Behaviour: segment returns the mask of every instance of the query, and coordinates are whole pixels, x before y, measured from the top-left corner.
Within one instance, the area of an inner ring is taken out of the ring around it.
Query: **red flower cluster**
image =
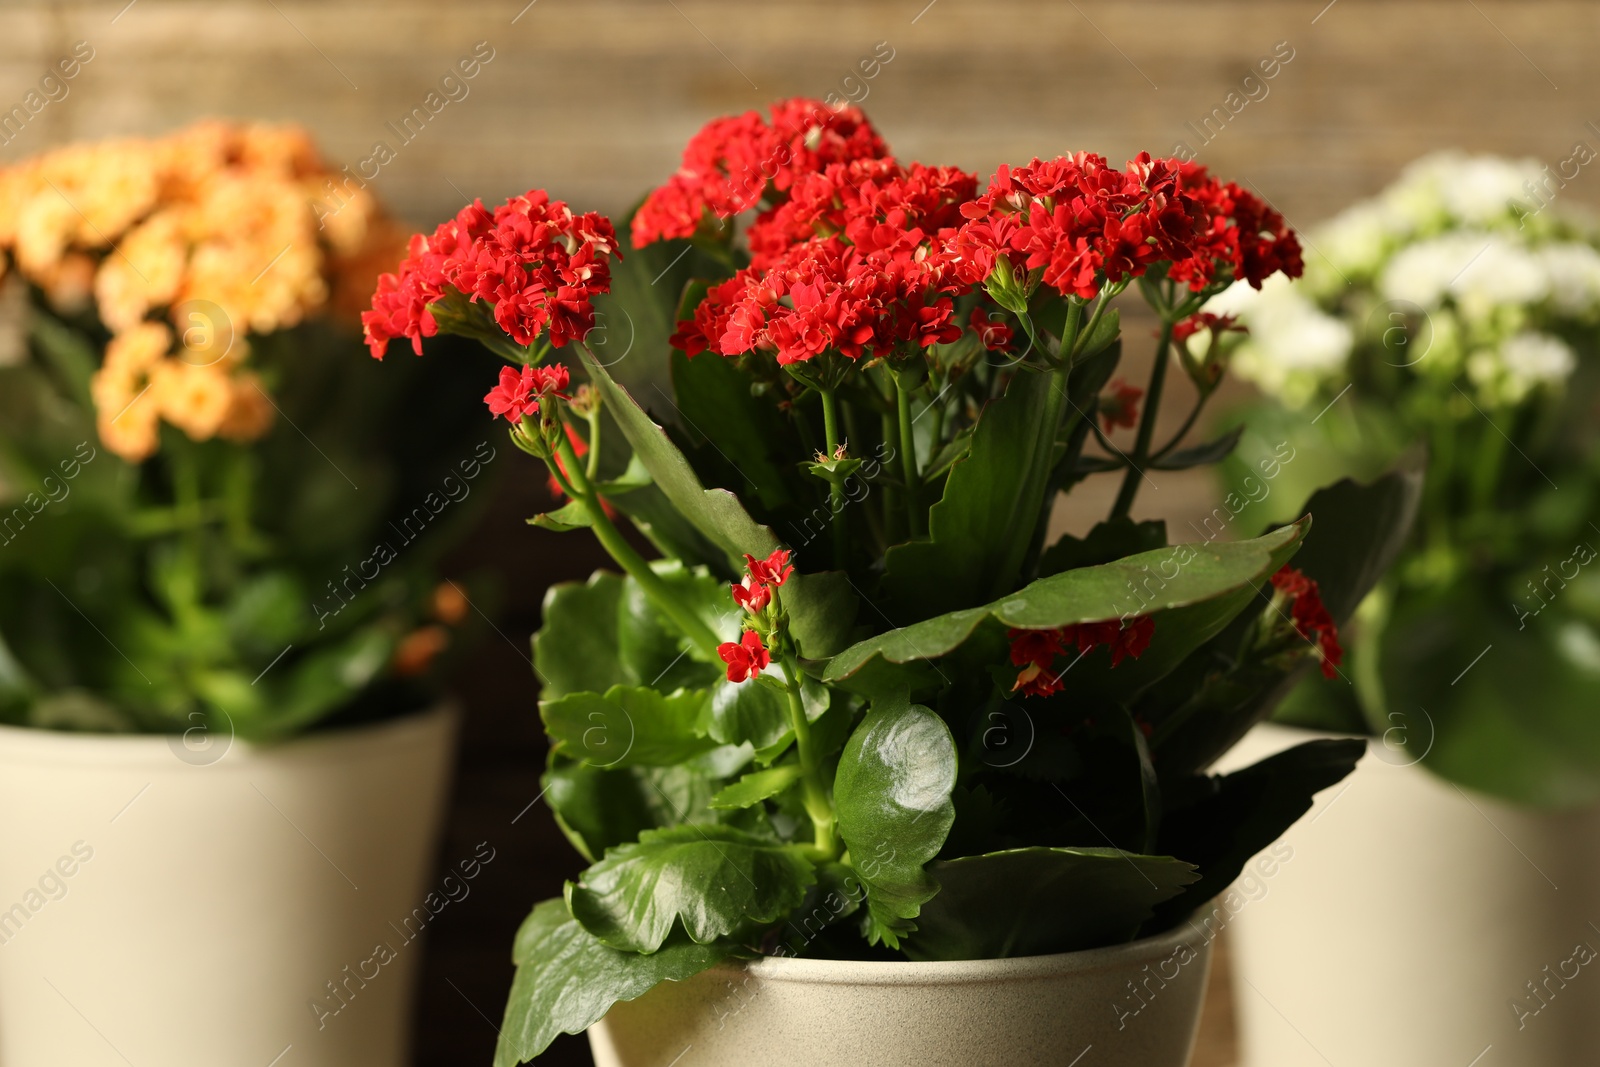
[[[1049,630],[1009,630],[1012,665],[1022,668],[1012,689],[1030,696],[1048,696],[1062,690],[1065,670],[1054,671],[1054,662],[1076,645],[1080,657],[1098,646],[1108,646],[1111,651],[1111,666],[1115,667],[1128,656],[1137,659],[1149,645],[1154,629],[1153,619],[1148,616],[1139,616],[1125,622],[1120,620],[1076,624]]]
[[[780,364],[806,360],[831,350],[855,359],[903,348],[956,341],[962,332],[949,291],[960,287],[942,250],[955,233],[961,207],[975,192],[977,179],[954,168],[913,166],[907,169],[890,160],[869,160],[833,166],[798,180],[789,201],[759,218],[749,232],[754,264],[712,290],[690,321],[681,322],[671,342],[691,356],[707,350],[730,356],[759,349],[774,351]]]
[[[992,320],[982,306],[975,306],[969,318],[969,325],[974,331],[986,349],[990,351],[1000,351],[1010,346],[1013,336],[1013,330],[1001,320]]]
[[[753,675],[760,674],[771,662],[770,655],[760,634],[753,630],[746,630],[739,643],[725,642],[718,647],[718,654],[727,665],[727,677],[730,682],[738,683],[743,682]]]
[[[1138,403],[1144,395],[1144,389],[1128,383],[1120,377],[1109,382],[1108,391],[1099,397],[1098,408],[1104,429],[1108,433],[1117,426],[1133,428],[1138,422]]]
[[[1219,315],[1208,312],[1200,312],[1178,323],[1172,329],[1172,340],[1181,346],[1191,337],[1203,331],[1208,331],[1216,335],[1226,332],[1248,332],[1246,327],[1237,324],[1236,315]]]
[[[525,415],[538,412],[540,399],[552,397],[567,399],[566,389],[569,383],[569,373],[565,366],[555,364],[547,367],[522,366],[520,373],[511,367],[501,367],[498,385],[487,394],[484,399],[492,415],[504,417],[514,425]]]
[[[496,208],[492,214],[476,199],[429,236],[415,235],[397,273],[380,276],[371,310],[362,315],[366,338],[374,356],[381,359],[391,338],[408,337],[416,354],[422,354],[421,338],[435,335],[439,328],[429,306],[454,290],[492,306],[496,323],[519,345],[529,345],[548,328],[552,345],[559,347],[586,334],[594,325],[593,299],[610,288],[610,257],[618,253],[612,223],[599,213],[574,214],[564,202],[550,200],[546,192],[535,189]]]
[[[859,109],[852,107],[833,108],[818,100],[796,98],[772,104],[770,124],[756,111],[711,121],[688,142],[679,172],[650,194],[634,216],[631,235],[636,248],[660,239],[692,237],[708,212],[723,220],[757,205],[765,195],[779,195],[789,190],[799,176],[817,173],[831,164],[884,157],[888,148]]]
[[[1285,594],[1290,599],[1290,613],[1296,632],[1314,645],[1321,663],[1321,669],[1324,676],[1331,679],[1337,675],[1337,666],[1342,662],[1343,650],[1338,639],[1337,626],[1321,600],[1318,583],[1287,564],[1271,577],[1273,587]]]
[[[785,202],[762,214],[750,227],[748,238],[754,268],[763,269],[777,264],[791,247],[821,237],[842,234],[849,243],[866,254],[886,253],[892,261],[912,257],[931,236],[951,234],[962,222],[961,207],[976,195],[977,177],[954,167],[929,167],[915,162],[906,169],[893,159],[875,158],[830,165],[821,171],[797,177]]]
[[[1142,154],[1119,172],[1096,153],[1079,154],[1015,168],[1000,166],[984,195],[962,208],[969,221],[953,244],[962,282],[980,284],[1004,255],[1015,273],[1038,270],[1043,284],[1087,300],[1097,295],[1103,282],[1115,283],[1142,275],[1155,264],[1170,262],[1168,276],[1198,291],[1213,283],[1224,270],[1259,287],[1265,277],[1278,270],[1297,277],[1302,269],[1298,242],[1279,214],[1236,186],[1209,179],[1204,167]]]
[[[763,561],[746,554],[747,573],[744,579],[730,588],[734,601],[751,614],[760,614],[771,604],[774,589],[784,584],[794,571],[789,550],[777,549]],[[727,677],[730,682],[741,682],[754,673],[758,673],[770,663],[770,656],[761,635],[755,630],[746,630],[739,643],[726,642],[718,646],[718,654],[728,666]]]

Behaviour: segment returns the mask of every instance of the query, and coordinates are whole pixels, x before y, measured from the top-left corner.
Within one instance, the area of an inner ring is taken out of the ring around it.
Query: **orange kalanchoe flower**
[[[306,131],[294,126],[201,122],[162,138],[117,140],[64,146],[0,171],[0,277],[12,267],[41,289],[61,311],[93,307],[114,338],[92,388],[101,440],[112,452],[133,463],[156,452],[162,420],[200,441],[220,436],[240,443],[257,439],[271,427],[274,409],[257,376],[245,370],[247,334],[273,334],[327,309],[332,295],[371,291],[377,259],[392,257],[397,231],[357,180],[323,166]]]

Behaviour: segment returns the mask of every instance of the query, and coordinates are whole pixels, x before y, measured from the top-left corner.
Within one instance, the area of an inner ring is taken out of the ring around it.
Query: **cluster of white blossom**
[[[1305,279],[1295,284],[1274,277],[1259,293],[1240,283],[1214,298],[1204,310],[1236,315],[1250,331],[1231,357],[1236,372],[1292,408],[1335,394],[1350,381],[1348,364],[1353,353],[1369,348],[1386,362],[1435,383],[1471,385],[1479,403],[1498,406],[1517,404],[1542,388],[1558,386],[1572,374],[1578,359],[1565,337],[1592,332],[1600,316],[1600,228],[1570,210],[1556,210],[1550,172],[1536,163],[1447,152],[1426,157],[1410,165],[1394,184],[1372,199],[1356,204],[1307,235]],[[1208,343],[1202,333],[1191,344]]]

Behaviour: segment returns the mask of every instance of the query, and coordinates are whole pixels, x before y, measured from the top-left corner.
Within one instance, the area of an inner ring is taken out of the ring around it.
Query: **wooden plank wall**
[[[1184,142],[1222,171],[1251,180],[1296,222],[1308,222],[1381,185],[1408,158],[1446,145],[1524,154],[1555,164],[1582,138],[1599,146],[1600,72],[1592,62],[1600,5],[1542,0],[1264,0],[1209,3],[1190,0],[804,0],[552,0],[442,3],[435,0],[144,0],[85,3],[8,0],[0,9],[0,110],[20,101],[51,64],[84,39],[96,57],[0,154],[2,162],[70,137],[158,131],[199,115],[230,114],[305,122],[337,161],[357,164],[383,139],[398,151],[377,179],[377,190],[410,218],[426,223],[455,208],[464,194],[499,197],[539,183],[583,206],[617,210],[673,168],[682,143],[707,117],[795,94],[855,93],[901,155],[988,170],[999,161],[1088,147],[1120,160],[1141,149],[1167,153]],[[409,112],[481,40],[495,56],[409,145],[385,125]],[[1244,77],[1276,50],[1293,58],[1245,93]],[[1218,108],[1230,119],[1206,145],[1190,127]],[[1585,175],[1563,195],[1600,202],[1600,181]],[[869,81],[860,80],[857,65],[876,51],[894,57]],[[1228,115],[1228,93],[1244,106]]]

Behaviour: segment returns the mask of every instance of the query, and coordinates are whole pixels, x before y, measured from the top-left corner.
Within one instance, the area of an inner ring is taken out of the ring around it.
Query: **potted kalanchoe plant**
[[[0,171],[0,260],[8,356],[0,364],[0,807],[14,816],[0,851],[0,1059],[9,1065],[101,1062],[109,1049],[74,1007],[137,1061],[193,1065],[270,1059],[291,1042],[300,1063],[403,1063],[413,949],[347,1008],[331,987],[424,898],[448,782],[454,719],[433,685],[434,659],[458,638],[470,609],[459,587],[435,585],[434,564],[500,443],[463,419],[435,423],[426,447],[401,428],[451,371],[384,375],[348,355],[361,350],[355,315],[405,238],[369,193],[342,183],[298,128],[207,122],[158,138],[67,145]]]
[[[1316,855],[1240,926],[1245,974],[1334,1061],[1405,1065],[1454,1045],[1468,1056],[1515,1043],[1520,1064],[1564,1064],[1582,1058],[1597,1036],[1594,1015],[1570,996],[1555,1004],[1545,974],[1575,975],[1574,941],[1592,958],[1589,903],[1599,888],[1586,860],[1600,814],[1600,678],[1593,649],[1600,646],[1597,467],[1595,354],[1600,350],[1600,226],[1557,196],[1569,172],[1594,154],[1581,144],[1556,170],[1536,162],[1444,152],[1414,162],[1388,187],[1321,225],[1303,283],[1220,293],[1207,310],[1237,317],[1249,335],[1226,335],[1217,352],[1266,395],[1237,415],[1253,435],[1289,441],[1309,458],[1285,478],[1365,476],[1424,444],[1430,458],[1416,529],[1393,571],[1362,604],[1350,640],[1350,686],[1295,690],[1251,746],[1256,755],[1327,732],[1372,736],[1378,747],[1335,810],[1316,824]],[[1388,921],[1361,925],[1323,957],[1330,980],[1312,988],[1297,977],[1306,921],[1335,900]],[[1296,1063],[1305,1045],[1259,1004],[1245,1004],[1248,1063]],[[1443,976],[1421,960],[1432,943],[1491,920],[1502,932]],[[1406,999],[1404,1021],[1361,1010],[1372,996]],[[1555,961],[1531,958],[1537,944],[1563,946]],[[1436,890],[1442,867],[1459,875],[1448,894]],[[1211,358],[1208,338],[1195,338],[1195,357]],[[1381,889],[1356,872],[1386,870]]]
[[[634,212],[628,250],[608,222],[531,191],[490,211],[477,202],[414,244],[397,274],[382,278],[366,323],[374,354],[445,331],[478,338],[509,361],[485,401],[521,449],[542,460],[566,504],[530,521],[548,530],[591,530],[622,569],[550,591],[534,652],[551,752],[543,797],[589,867],[524,923],[496,1063],[508,1067],[587,1027],[601,1064],[665,1063],[692,1045],[698,1063],[1042,1062],[1093,1042],[1126,1063],[1183,1064],[1193,1039],[1209,939],[1191,917],[1359,758],[1360,742],[1316,741],[1226,779],[1204,769],[1270,709],[1273,695],[1302,668],[1337,669],[1336,622],[1322,602],[1351,603],[1377,575],[1404,505],[1363,522],[1361,503],[1410,499],[1407,478],[1335,487],[1329,519],[1346,527],[1318,556],[1305,518],[1247,542],[1168,546],[1163,525],[1126,517],[1143,467],[1195,465],[1227,452],[1228,440],[1188,450],[1154,441],[1156,405],[1173,358],[1172,333],[1231,281],[1300,273],[1300,248],[1276,212],[1191,165],[1141,156],[1119,171],[1091,153],[1000,169],[985,189],[960,169],[898,163],[860,111],[795,100],[710,124],[689,143],[682,169]],[[1088,534],[1046,543],[1051,507],[1061,493],[1096,470],[1127,479],[1115,516]],[[1108,385],[1120,355],[1118,295],[1134,287],[1156,309],[1162,331],[1150,386]],[[650,359],[670,366],[671,387],[645,392],[655,418],[613,376]],[[585,342],[600,313],[615,332],[617,310],[635,325],[626,362]],[[1145,400],[1128,450],[1104,436]],[[1210,391],[1211,369],[1184,365]]]

